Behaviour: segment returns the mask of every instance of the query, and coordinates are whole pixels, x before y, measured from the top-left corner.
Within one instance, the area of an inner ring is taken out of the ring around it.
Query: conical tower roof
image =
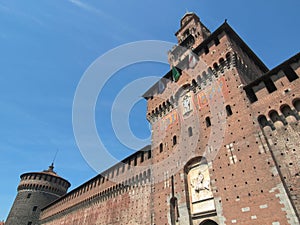
[[[55,176],[59,177],[55,171],[54,170],[54,165],[52,162],[51,164],[48,168],[47,170],[43,170],[41,173],[49,174]]]

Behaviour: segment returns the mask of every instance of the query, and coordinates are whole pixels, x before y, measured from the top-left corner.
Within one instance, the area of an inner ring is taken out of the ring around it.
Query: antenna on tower
[[[52,162],[52,167],[54,164],[55,160],[58,153],[59,149],[57,149]]]
[[[55,172],[53,171],[54,167],[54,164],[57,154],[59,150],[60,149],[57,149],[52,162],[50,166],[49,167],[48,171]]]

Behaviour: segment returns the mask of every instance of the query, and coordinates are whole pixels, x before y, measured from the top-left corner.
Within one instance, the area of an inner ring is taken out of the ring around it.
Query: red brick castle
[[[80,225],[84,224],[115,225],[225,225],[235,224],[244,225],[299,225],[300,203],[300,129],[299,125],[300,113],[300,53],[294,56],[270,71],[229,25],[226,21],[212,33],[205,27],[194,13],[186,13],[180,22],[180,27],[176,34],[179,43],[169,52],[170,71],[164,75],[162,79],[151,87],[143,96],[148,101],[147,118],[152,126],[152,143],[92,179],[52,202],[42,209],[39,215],[38,225]],[[21,224],[28,225],[31,220],[29,215]]]

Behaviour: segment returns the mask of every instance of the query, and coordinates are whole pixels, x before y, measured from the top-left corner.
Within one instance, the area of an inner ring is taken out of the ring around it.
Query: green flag
[[[179,72],[176,68],[176,67],[173,66],[172,69],[172,73],[173,81],[177,82],[181,74]]]

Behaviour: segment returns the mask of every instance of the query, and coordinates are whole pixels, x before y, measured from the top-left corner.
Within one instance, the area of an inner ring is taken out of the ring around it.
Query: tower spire
[[[53,166],[57,155],[59,150],[60,149],[57,149],[55,154],[51,165]]]
[[[59,150],[60,149],[57,149],[51,164],[48,168],[48,170],[44,170],[44,172],[50,172],[55,173],[54,170],[54,163]]]

